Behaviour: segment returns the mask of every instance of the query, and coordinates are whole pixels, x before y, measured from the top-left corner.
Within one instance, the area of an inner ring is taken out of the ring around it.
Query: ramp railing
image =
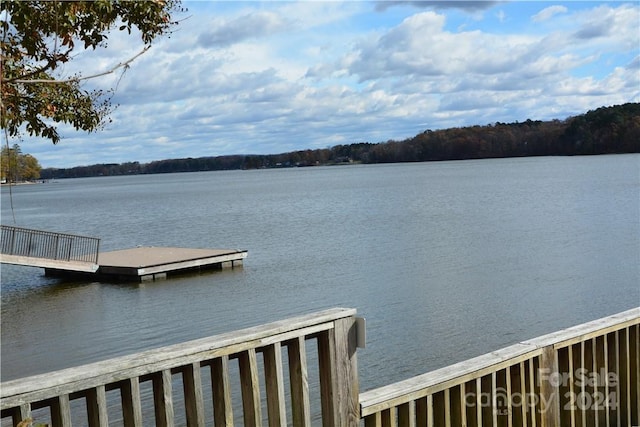
[[[1,253],[7,255],[47,259],[62,261],[77,261],[97,264],[98,260],[100,238],[37,230],[5,225],[0,225],[1,237]]]

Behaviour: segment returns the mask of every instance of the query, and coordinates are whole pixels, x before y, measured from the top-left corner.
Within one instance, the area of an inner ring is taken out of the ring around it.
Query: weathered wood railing
[[[287,426],[311,426],[311,407],[321,408],[322,426],[344,426],[358,424],[358,380],[357,375],[355,309],[332,309],[326,311],[149,351],[84,366],[2,383],[0,389],[2,417],[11,417],[14,425],[32,417],[36,423],[50,423],[54,426],[70,426],[80,406],[87,417],[73,424],[103,427],[111,425],[142,426],[205,425],[205,413],[212,412],[214,426],[231,426],[235,423],[248,426]],[[310,403],[308,358],[306,348],[309,341],[316,350],[317,370],[320,391],[320,402]],[[234,372],[239,373],[235,380],[239,385],[242,405],[241,416],[235,413],[231,387]],[[154,411],[146,411],[142,403],[145,386],[152,398]],[[174,402],[183,401],[184,414],[174,411]],[[180,387],[175,386],[182,382],[181,399],[173,398]],[[285,382],[289,383],[290,392],[285,393]],[[119,404],[114,412],[113,399]],[[112,397],[114,391],[120,396]]]
[[[524,342],[400,382],[360,394],[361,414],[366,427],[381,426],[541,426],[545,427],[602,425],[627,427],[640,425],[640,307],[613,316],[587,323]]]
[[[3,419],[8,417],[14,426],[29,418],[56,426],[70,426],[80,412],[84,417],[74,425],[101,426],[111,425],[140,426],[145,425],[230,426],[234,424],[250,426],[308,426],[313,424],[312,414],[318,407],[322,426],[358,426],[363,419],[365,426],[493,426],[636,426],[640,424],[640,307],[628,311],[524,342],[394,384],[358,394],[356,344],[361,337],[354,309],[335,309],[70,369],[2,383],[0,387],[0,407]],[[317,372],[317,401],[311,399],[311,371]]]
[[[61,261],[74,261],[92,263],[98,263],[100,238],[30,229],[12,226],[0,225],[0,253],[11,256],[49,259]]]

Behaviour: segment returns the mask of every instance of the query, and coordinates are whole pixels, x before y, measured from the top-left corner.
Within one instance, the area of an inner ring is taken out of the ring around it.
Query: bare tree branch
[[[118,69],[123,67],[128,68],[130,63],[149,50],[151,46],[147,46],[140,52],[128,60],[120,63],[115,66],[109,70],[96,74],[88,76],[82,77],[78,77],[62,80],[33,79],[19,79],[13,80],[13,83],[31,84],[38,83],[46,83],[53,84],[64,83],[77,82],[91,79],[99,77],[110,74],[114,72]]]

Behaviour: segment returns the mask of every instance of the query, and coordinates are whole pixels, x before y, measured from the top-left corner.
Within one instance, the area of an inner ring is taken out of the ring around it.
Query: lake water
[[[21,226],[101,237],[101,250],[123,249],[140,245],[246,249],[250,252],[243,268],[140,284],[121,284],[69,281],[45,277],[42,269],[2,265],[1,378],[6,380],[68,367],[246,327],[335,306],[354,307],[367,319],[368,347],[358,351],[361,390],[384,385],[527,339],[640,305],[640,155],[609,156],[525,158],[380,165],[365,165],[74,179],[13,188],[13,214],[7,187],[2,188],[2,224]]]

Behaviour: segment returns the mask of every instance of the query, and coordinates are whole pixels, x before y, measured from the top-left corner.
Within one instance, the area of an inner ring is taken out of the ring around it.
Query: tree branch
[[[54,68],[55,68],[57,62],[58,62],[63,58],[67,58],[72,49],[71,48],[63,54],[54,54],[54,56],[47,61],[46,65],[45,65],[23,75],[22,76],[4,80],[5,83],[22,82],[25,80],[32,81],[26,78]]]
[[[118,69],[123,67],[128,68],[130,63],[149,50],[151,46],[147,46],[140,52],[128,60],[120,63],[115,66],[109,70],[96,74],[84,77],[77,77],[63,80],[59,80],[35,79],[18,79],[13,81],[13,83],[31,84],[38,83],[44,83],[55,84],[77,82],[91,79],[99,77],[110,74],[114,72]]]

